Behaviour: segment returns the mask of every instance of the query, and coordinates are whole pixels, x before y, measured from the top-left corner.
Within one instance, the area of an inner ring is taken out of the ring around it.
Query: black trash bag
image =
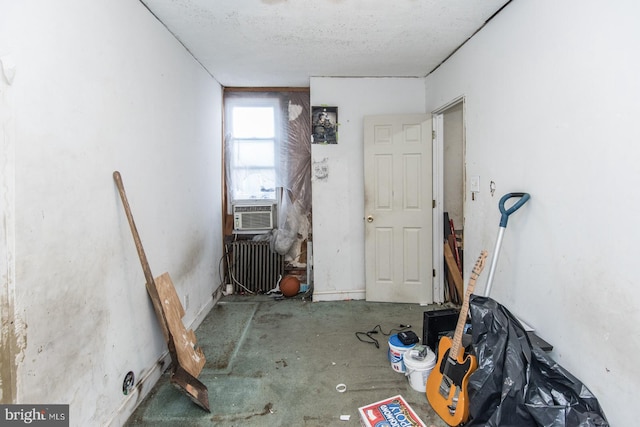
[[[478,360],[478,367],[469,377],[469,408],[471,420],[464,427],[482,426],[501,427],[509,426],[526,427],[530,426],[567,427],[609,427],[608,423],[598,401],[585,385],[554,361],[540,348],[532,344],[520,322],[503,306],[490,298],[472,295],[470,302],[472,333],[472,346]]]

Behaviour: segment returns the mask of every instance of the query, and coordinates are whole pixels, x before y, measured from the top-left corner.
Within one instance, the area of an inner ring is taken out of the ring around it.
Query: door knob
[[[368,215],[370,216],[367,216],[367,222],[371,223],[371,221],[372,223],[374,219],[372,215]]]

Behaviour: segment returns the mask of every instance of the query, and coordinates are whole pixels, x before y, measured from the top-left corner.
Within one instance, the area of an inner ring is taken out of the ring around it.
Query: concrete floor
[[[296,298],[276,300],[268,296],[233,296],[222,297],[195,332],[208,361],[198,379],[208,387],[211,413],[205,412],[169,383],[168,374],[164,375],[126,423],[130,426],[360,426],[358,407],[400,394],[428,426],[446,427],[445,423],[433,412],[424,394],[413,389],[405,375],[392,370],[387,356],[389,336],[378,333],[379,347],[359,341],[354,334],[359,331],[368,331],[379,325],[384,333],[407,324],[412,325],[411,330],[422,338],[423,312],[435,308],[409,304],[371,303],[361,301],[311,302]],[[341,393],[336,390],[337,384],[346,384],[346,391]],[[348,421],[340,421],[342,415],[351,416]]]

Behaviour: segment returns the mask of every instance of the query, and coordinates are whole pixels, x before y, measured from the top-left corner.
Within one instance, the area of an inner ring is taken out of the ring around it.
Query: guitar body
[[[466,421],[469,415],[468,395],[467,388],[470,375],[477,367],[476,357],[471,355],[464,356],[464,348],[460,349],[455,357],[451,354],[452,340],[446,336],[441,338],[438,347],[439,360],[427,379],[426,392],[427,398],[436,413],[450,426],[457,426]]]

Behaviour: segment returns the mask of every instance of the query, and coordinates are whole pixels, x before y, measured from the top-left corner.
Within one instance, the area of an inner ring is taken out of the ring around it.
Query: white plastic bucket
[[[404,363],[406,367],[406,375],[412,388],[417,391],[424,393],[426,392],[426,385],[427,379],[432,370],[435,366],[437,361],[436,358],[435,353],[428,348],[428,352],[422,360],[414,358],[409,352],[404,355]]]
[[[389,360],[391,364],[391,368],[395,371],[401,373],[405,373],[405,365],[403,361],[403,355],[409,350],[413,348],[415,344],[408,345],[404,345],[399,339],[396,334],[390,336],[389,341],[389,350],[388,354]]]

